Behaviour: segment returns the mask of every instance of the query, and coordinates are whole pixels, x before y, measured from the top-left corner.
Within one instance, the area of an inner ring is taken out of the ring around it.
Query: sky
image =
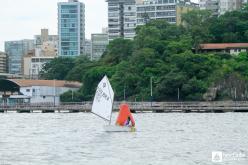
[[[49,29],[49,34],[57,34],[57,2],[66,2],[69,0],[0,0],[0,51],[4,51],[4,41],[18,40],[25,39],[33,39],[35,34],[36,35],[40,34],[40,29],[45,28]],[[78,0],[85,4],[85,22],[86,38],[89,40],[92,33],[101,33],[103,27],[107,27],[107,2],[104,0]]]

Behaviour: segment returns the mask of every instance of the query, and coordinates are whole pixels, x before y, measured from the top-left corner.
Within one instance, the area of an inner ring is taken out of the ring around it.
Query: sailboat
[[[115,125],[111,125],[111,121],[113,108],[114,98],[114,92],[109,81],[107,76],[105,75],[101,81],[99,83],[97,87],[93,102],[91,112],[104,120],[108,122],[108,125],[105,125],[104,128],[106,132],[134,132],[136,128],[132,127],[123,126]]]

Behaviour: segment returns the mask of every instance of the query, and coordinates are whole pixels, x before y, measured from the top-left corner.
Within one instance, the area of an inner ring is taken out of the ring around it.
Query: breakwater
[[[197,113],[201,113],[236,112],[248,112],[248,101],[216,101],[214,102],[126,102],[130,105],[132,112],[148,112],[171,113],[175,112],[179,113],[191,113],[189,112]],[[67,112],[90,112],[91,110],[92,102],[79,102],[75,103],[62,103],[58,105],[54,105],[53,103],[26,104],[8,105],[0,105],[0,112],[5,113],[9,112],[28,113],[42,112],[43,113]],[[121,102],[114,102],[113,110],[118,112],[118,108]]]

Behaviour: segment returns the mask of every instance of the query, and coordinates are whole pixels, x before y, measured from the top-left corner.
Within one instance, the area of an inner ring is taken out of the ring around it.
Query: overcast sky
[[[57,2],[66,2],[69,0],[0,0],[0,51],[4,51],[4,41],[16,40],[27,39],[33,39],[33,35],[40,34],[40,28],[49,28],[49,34],[57,34]],[[86,33],[86,38],[90,38],[91,33],[100,33],[103,27],[107,27],[107,2],[104,0],[81,0],[79,1],[85,3]]]

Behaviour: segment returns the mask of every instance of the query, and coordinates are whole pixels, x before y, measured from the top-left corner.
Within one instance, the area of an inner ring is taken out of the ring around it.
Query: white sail
[[[104,77],[98,85],[97,88],[94,99],[92,107],[92,113],[93,113],[102,118],[109,121],[111,120],[112,109],[114,97],[114,93],[109,81],[107,77],[108,76],[104,76]]]

